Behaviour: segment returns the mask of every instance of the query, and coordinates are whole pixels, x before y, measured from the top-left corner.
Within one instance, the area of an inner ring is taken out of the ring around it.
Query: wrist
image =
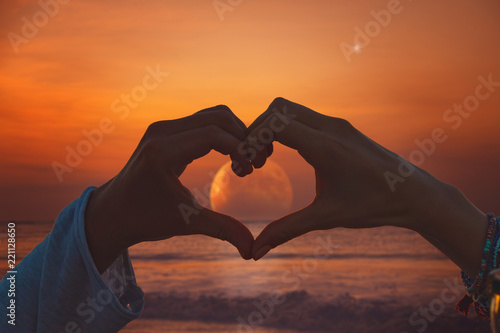
[[[110,207],[106,204],[105,195],[107,184],[95,189],[91,195],[87,204],[85,215],[85,230],[88,247],[96,267],[100,273],[104,272],[113,262],[118,257],[127,249],[126,243],[118,231],[121,229],[114,225],[117,220],[110,211]]]
[[[481,211],[471,202],[467,198],[459,189],[449,184],[437,180],[429,189],[429,192],[416,208],[411,220],[411,229],[419,233],[437,235],[441,232],[444,234],[453,234],[458,227],[471,226],[475,226],[477,223],[465,221],[470,221],[485,220],[486,214]]]
[[[447,256],[464,271],[471,276],[475,276],[479,269],[482,253],[485,243],[488,224],[488,217],[472,203],[466,197],[458,188],[440,181],[431,176],[434,180],[428,183],[428,189],[426,197],[420,201],[410,219],[409,228],[417,232]]]
[[[415,195],[415,204],[412,208],[408,223],[408,228],[420,233],[433,234],[437,227],[452,216],[456,214],[465,207],[459,205],[460,201],[463,205],[464,198],[463,194],[455,187],[449,184],[442,182],[431,176],[433,179],[426,180],[422,187],[424,188],[418,196]],[[465,204],[472,205],[469,201]]]

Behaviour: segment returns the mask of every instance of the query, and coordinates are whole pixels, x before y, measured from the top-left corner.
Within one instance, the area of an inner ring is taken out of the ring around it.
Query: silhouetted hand
[[[140,242],[166,239],[174,236],[183,235],[202,234],[228,241],[236,247],[243,258],[250,259],[253,236],[245,226],[233,218],[212,211],[200,206],[178,179],[189,163],[207,154],[213,149],[225,155],[230,155],[240,176],[251,173],[253,169],[247,158],[245,149],[241,148],[246,136],[246,127],[226,106],[218,106],[181,119],[157,122],[150,125],[132,156],[121,172],[111,180],[94,191],[87,206],[86,217],[86,230],[90,250],[99,271],[103,271],[127,248]]]
[[[357,130],[346,120],[326,116],[302,106],[278,97],[270,106],[249,128],[248,149],[253,152],[252,163],[256,168],[264,166],[268,153],[262,147],[274,140],[294,149],[315,169],[316,181],[316,196],[313,202],[303,209],[270,223],[254,241],[253,256],[257,261],[271,249],[292,239],[313,230],[323,230],[337,227],[354,228],[366,228],[387,225],[403,227],[416,230],[444,252],[460,266],[470,270],[479,265],[482,243],[485,233],[484,226],[487,221],[485,215],[472,205],[457,189],[438,180],[425,171],[410,164],[394,153],[377,144]],[[408,171],[407,177],[392,191],[386,172],[399,176],[401,170]],[[473,247],[473,251],[464,250],[464,242]],[[480,230],[475,230],[473,224],[480,221]],[[275,125],[277,117],[281,119],[283,126]],[[274,137],[269,140],[269,133]]]

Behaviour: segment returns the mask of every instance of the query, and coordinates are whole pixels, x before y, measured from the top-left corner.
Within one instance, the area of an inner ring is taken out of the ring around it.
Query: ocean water
[[[459,278],[460,270],[443,255],[418,235],[410,231],[388,227],[364,230],[339,229],[313,232],[291,241],[272,251],[258,262],[244,261],[229,243],[202,236],[186,236],[158,242],[145,243],[134,246],[130,251],[138,283],[145,292],[145,309],[142,316],[121,331],[130,333],[163,332],[385,332],[489,332],[489,324],[476,318],[468,319],[458,314],[452,307],[463,295],[464,289]],[[18,261],[49,233],[52,223],[18,222],[16,230]],[[261,221],[244,222],[256,237],[267,223]],[[0,268],[5,272],[6,257],[2,251]],[[0,237],[0,247],[6,241]]]

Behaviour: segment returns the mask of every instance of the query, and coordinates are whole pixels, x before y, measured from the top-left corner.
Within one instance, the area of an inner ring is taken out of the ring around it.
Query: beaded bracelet
[[[489,297],[486,292],[486,277],[491,270],[498,268],[497,254],[500,247],[500,217],[495,218],[493,214],[488,214],[489,224],[485,246],[483,252],[481,264],[479,272],[476,278],[472,280],[463,270],[461,273],[464,284],[466,288],[466,294],[463,299],[459,301],[455,307],[458,311],[467,316],[469,315],[470,307],[474,304],[475,311],[481,319],[485,319],[489,318]]]
[[[491,265],[491,270],[498,268],[499,266],[497,258],[498,258],[498,254],[500,247],[500,241],[499,243],[500,236],[500,232],[497,232],[493,245]],[[500,216],[496,218],[497,227],[497,231],[499,230],[500,228]]]

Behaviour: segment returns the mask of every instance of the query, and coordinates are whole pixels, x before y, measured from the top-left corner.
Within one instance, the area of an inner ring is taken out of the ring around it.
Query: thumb
[[[252,246],[254,239],[252,234],[247,227],[237,220],[229,216],[217,213],[208,209],[203,209],[200,214],[192,218],[190,222],[190,230],[192,234],[200,234],[227,241],[237,248],[242,258],[248,260],[252,258]]]
[[[312,204],[301,210],[274,221],[267,225],[254,242],[252,249],[252,255],[254,260],[258,260],[268,253],[272,249],[292,239],[311,231],[316,230],[315,223],[317,220],[315,217],[315,210]]]

